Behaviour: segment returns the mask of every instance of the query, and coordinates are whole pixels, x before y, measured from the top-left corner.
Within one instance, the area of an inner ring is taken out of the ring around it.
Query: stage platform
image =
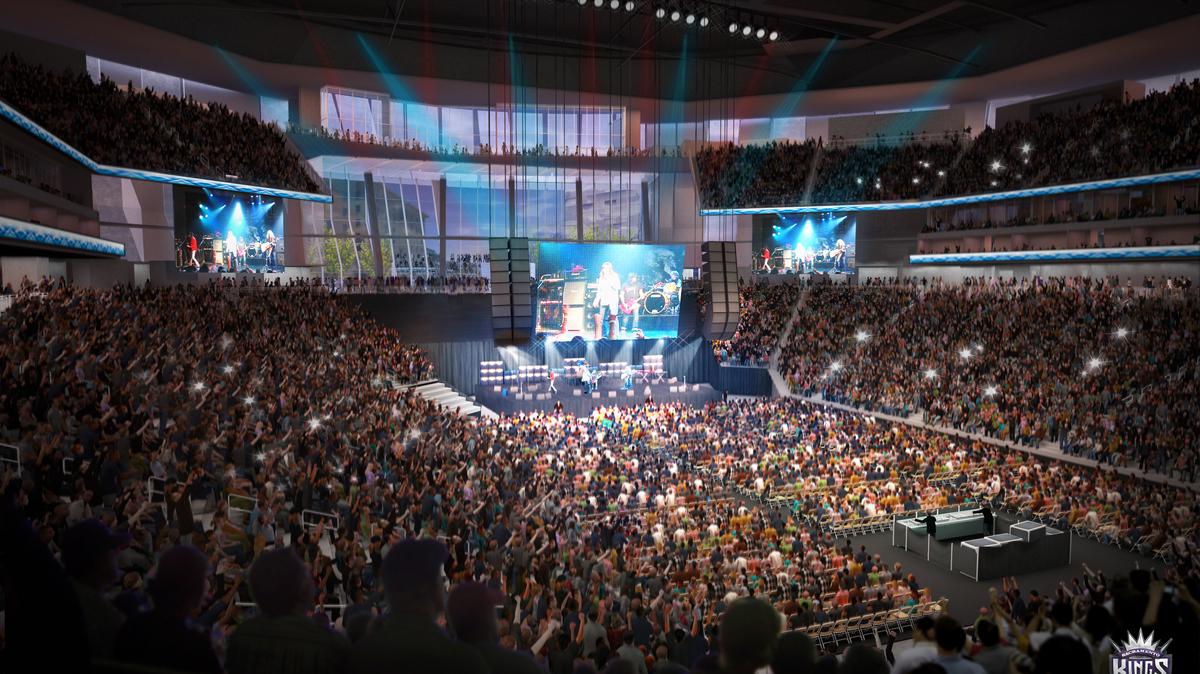
[[[557,392],[549,392],[546,384],[525,387],[523,391],[509,390],[506,395],[495,390],[494,386],[481,386],[477,388],[476,399],[477,403],[499,414],[552,410],[557,402],[561,402],[564,412],[580,416],[589,414],[595,408],[603,406],[629,406],[643,403],[648,395],[647,387],[655,402],[681,402],[697,407],[722,399],[722,393],[706,383],[698,384],[635,384],[631,390],[621,389],[618,382],[601,381],[601,386],[592,394],[585,394],[581,385],[560,380],[556,384]]]

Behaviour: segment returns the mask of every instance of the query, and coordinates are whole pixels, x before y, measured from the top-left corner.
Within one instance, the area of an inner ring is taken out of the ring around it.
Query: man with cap
[[[353,646],[350,661],[350,672],[365,674],[389,671],[487,673],[489,668],[478,651],[449,638],[435,623],[445,609],[444,568],[449,553],[443,544],[434,539],[409,539],[392,546],[383,560],[381,574],[390,611],[375,627],[371,633]]]
[[[113,533],[99,519],[86,519],[71,527],[65,534],[62,552],[62,561],[74,589],[86,625],[89,652],[92,658],[110,658],[117,635],[126,617],[106,599],[103,593],[118,580],[120,573],[117,564],[118,551],[129,543],[130,535]]]
[[[465,582],[454,587],[449,594],[448,605],[448,620],[457,638],[468,644],[481,655],[493,674],[540,674],[543,670],[527,655],[498,646],[499,630],[495,609],[505,600],[502,593],[478,582]]]
[[[149,589],[154,605],[153,610],[130,618],[119,631],[113,657],[122,662],[181,672],[221,672],[222,668],[213,649],[211,638],[207,630],[193,621],[208,594],[210,570],[208,556],[190,545],[178,545],[163,553],[150,580]]]
[[[291,548],[279,548],[262,553],[250,568],[249,579],[253,597],[260,611],[259,615],[239,625],[230,638],[225,666],[229,674],[251,673],[264,674],[319,674],[343,671],[349,654],[349,643],[341,635],[319,626],[307,615],[313,606],[316,590],[307,566]]]

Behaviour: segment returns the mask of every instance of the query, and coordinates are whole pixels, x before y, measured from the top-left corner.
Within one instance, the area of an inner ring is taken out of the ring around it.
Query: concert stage
[[[621,390],[619,381],[602,380],[598,389],[592,394],[583,393],[584,388],[574,381],[560,379],[556,384],[557,392],[549,392],[546,383],[526,387],[519,394],[515,389],[507,390],[507,395],[497,391],[491,386],[477,388],[476,402],[499,414],[553,410],[557,401],[561,403],[564,412],[580,416],[589,414],[595,408],[603,406],[627,406],[639,404],[645,401],[648,389],[655,402],[682,402],[691,406],[699,406],[722,399],[722,393],[706,383],[696,384],[637,384],[630,390]]]

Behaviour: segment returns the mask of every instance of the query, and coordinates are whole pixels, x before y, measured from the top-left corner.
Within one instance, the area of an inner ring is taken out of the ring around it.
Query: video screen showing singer
[[[659,339],[677,337],[682,291],[682,266],[685,249],[681,246],[622,244],[546,243],[538,244],[536,299],[536,333],[550,341]]]

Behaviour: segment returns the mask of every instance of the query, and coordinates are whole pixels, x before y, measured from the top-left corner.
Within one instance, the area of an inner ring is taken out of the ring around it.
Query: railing
[[[147,480],[147,495],[151,503],[161,504],[165,504],[166,500],[165,489],[166,479],[150,476]]]
[[[227,511],[231,522],[234,521],[234,514],[237,513],[239,517],[238,524],[248,524],[250,515],[257,506],[257,497],[231,493],[227,495]]]
[[[310,510],[302,510],[302,523],[304,528],[309,529],[316,528],[320,523],[324,522],[327,528],[331,528],[336,531],[339,527],[340,519],[336,514]]]
[[[20,457],[20,450],[17,446],[8,444],[0,444],[0,464],[7,469],[8,465],[14,466],[16,470],[16,475],[20,478],[22,471]]]

